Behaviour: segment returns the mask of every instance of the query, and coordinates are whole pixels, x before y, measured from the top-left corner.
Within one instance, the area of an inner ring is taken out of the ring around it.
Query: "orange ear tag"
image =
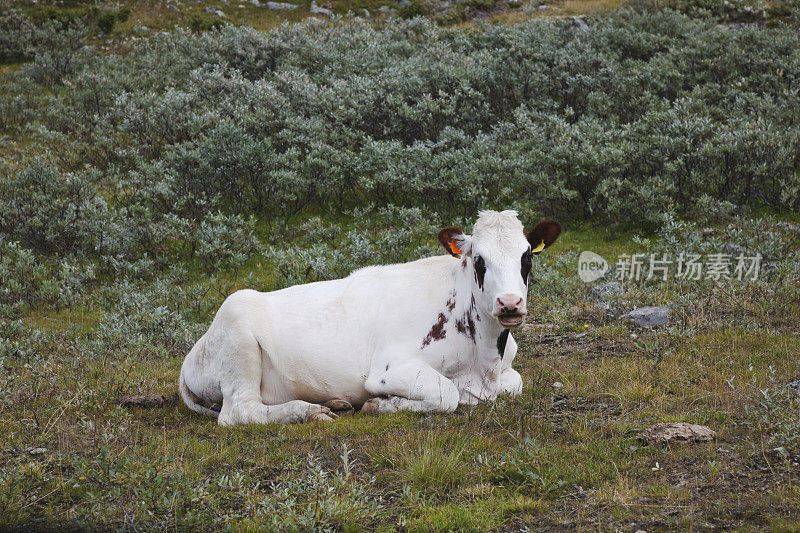
[[[451,240],[450,243],[451,251],[455,254],[459,255],[462,253],[461,251],[455,243],[454,240]]]

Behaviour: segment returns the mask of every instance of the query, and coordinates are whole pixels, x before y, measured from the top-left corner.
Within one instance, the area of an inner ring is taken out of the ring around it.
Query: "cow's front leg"
[[[457,408],[459,401],[459,392],[454,383],[431,367],[421,362],[413,362],[393,363],[389,362],[385,367],[372,372],[365,383],[366,390],[371,394],[378,396],[367,401],[362,408],[362,412],[375,413],[388,413],[404,410],[420,412],[452,412]]]
[[[522,377],[517,371],[509,367],[502,371],[500,378],[499,388],[501,392],[513,396],[517,396],[522,392],[523,384]]]

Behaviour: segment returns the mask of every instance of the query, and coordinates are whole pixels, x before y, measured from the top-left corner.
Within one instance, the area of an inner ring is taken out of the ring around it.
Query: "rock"
[[[733,243],[729,242],[724,244],[723,249],[723,254],[728,254],[732,256],[738,256],[743,254],[746,252],[746,248]]]
[[[558,382],[554,382],[552,385],[554,388],[559,389],[563,388],[563,384],[562,383],[557,381]]]
[[[266,7],[271,10],[283,11],[284,10],[292,10],[297,9],[298,6],[293,4],[278,2],[274,2],[270,1],[266,3]]]
[[[716,432],[705,426],[695,424],[683,423],[659,423],[641,432],[637,438],[652,445],[679,442],[685,443],[709,441],[716,438]]]
[[[26,451],[32,456],[45,454],[48,450],[46,448],[38,447],[36,448],[31,448]]]
[[[798,379],[787,384],[787,389],[789,390],[790,394],[800,395],[800,379]]]
[[[249,0],[249,1],[253,6],[257,7],[261,7],[261,5],[260,0]]]
[[[359,15],[364,18],[371,18],[371,14],[369,10],[365,8],[359,8],[357,11],[358,15]]]
[[[580,30],[587,30],[590,28],[589,27],[585,20],[581,17],[575,17],[571,20],[573,21],[573,25]]]
[[[226,14],[222,11],[220,10],[216,10],[215,13],[216,16],[220,18],[226,18]]]
[[[154,394],[146,394],[142,395],[133,395],[125,396],[118,400],[117,404],[127,407],[159,407],[177,402],[178,397],[177,394],[168,395]]]
[[[622,285],[618,282],[611,282],[593,287],[590,291],[590,295],[601,301],[606,301],[610,297],[616,294],[621,294],[623,291]]]
[[[310,8],[310,12],[313,14],[321,14],[329,16],[332,16],[333,12],[329,9],[318,6],[316,2],[312,0]]]
[[[631,323],[639,327],[646,328],[651,328],[664,327],[669,323],[670,308],[649,306],[636,309],[626,314],[622,317]]]
[[[382,7],[378,8],[378,12],[388,17],[392,17],[396,15],[397,13],[397,9],[387,6],[380,6]]]
[[[537,9],[542,10],[546,10],[551,9],[551,7],[546,5],[541,5],[537,7],[539,8]]]

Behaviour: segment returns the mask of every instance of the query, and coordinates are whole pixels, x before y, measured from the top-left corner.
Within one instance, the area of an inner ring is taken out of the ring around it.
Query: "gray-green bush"
[[[481,26],[468,30],[441,29],[426,19],[399,20],[376,26],[358,20],[310,21],[264,33],[228,26],[202,34],[180,31],[157,35],[123,55],[102,55],[83,45],[80,26],[51,26],[48,36],[32,43],[31,61],[3,89],[17,96],[4,102],[0,134],[24,135],[39,146],[40,159],[1,167],[0,228],[10,241],[50,258],[72,253],[96,263],[101,275],[146,277],[176,261],[195,263],[206,270],[233,270],[260,252],[278,265],[285,282],[340,275],[358,264],[359,234],[333,229],[348,251],[322,265],[312,257],[290,257],[272,247],[301,216],[352,210],[355,222],[373,204],[423,209],[431,221],[471,216],[481,207],[516,207],[527,213],[633,226],[648,231],[661,225],[665,211],[691,215],[700,201],[791,210],[800,207],[800,130],[796,111],[800,98],[800,36],[795,28],[746,26],[732,31],[708,19],[693,19],[669,10],[625,9],[593,22],[587,32],[558,21],[534,21],[514,26]]]

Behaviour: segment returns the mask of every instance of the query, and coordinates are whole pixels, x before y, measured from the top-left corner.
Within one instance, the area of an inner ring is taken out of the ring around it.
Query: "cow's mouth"
[[[516,327],[522,324],[525,318],[523,314],[514,313],[516,314],[502,314],[497,317],[501,325],[505,328],[509,328]]]

